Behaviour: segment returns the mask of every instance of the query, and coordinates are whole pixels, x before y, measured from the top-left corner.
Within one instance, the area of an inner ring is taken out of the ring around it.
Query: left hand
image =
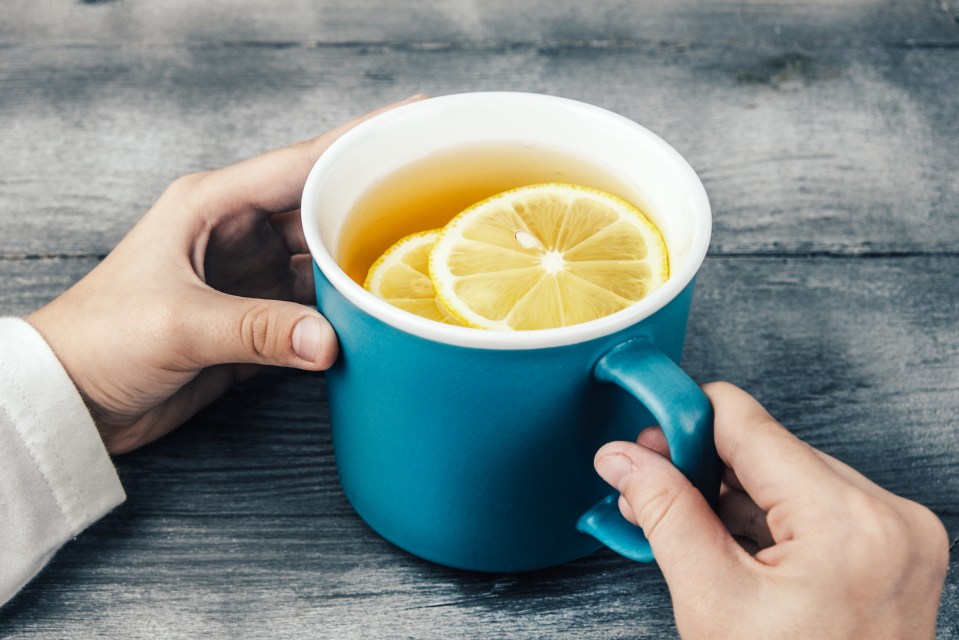
[[[337,138],[358,123],[396,105],[392,105],[341,126],[314,139],[269,152],[223,169],[185,176],[175,181],[113,251],[81,281],[26,319],[46,338],[85,400],[109,452],[125,453],[165,435],[222,394],[236,379],[249,376],[260,365],[276,365],[314,371],[329,368],[339,352],[332,326],[315,310],[312,265],[299,220],[299,203],[306,177],[321,153]]]

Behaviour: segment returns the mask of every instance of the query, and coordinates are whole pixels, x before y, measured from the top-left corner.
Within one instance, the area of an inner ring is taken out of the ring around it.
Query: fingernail
[[[314,316],[307,316],[298,321],[293,329],[291,341],[292,347],[297,356],[304,360],[311,362],[317,361],[322,354],[323,346],[324,321]]]
[[[625,456],[620,454],[612,454],[600,458],[596,463],[596,471],[606,482],[618,490],[622,490],[626,478],[632,473],[635,468],[631,460]]]

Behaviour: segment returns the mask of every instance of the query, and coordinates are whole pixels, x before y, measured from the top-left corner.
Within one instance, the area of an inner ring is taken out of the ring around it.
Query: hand
[[[775,421],[752,397],[729,383],[715,383],[703,387],[715,409],[715,437],[718,453],[727,466],[717,516],[682,474],[657,452],[634,443],[614,442],[599,450],[595,462],[599,474],[622,493],[620,508],[624,516],[644,529],[670,589],[678,629],[683,638],[799,638],[836,639],[934,638],[937,610],[948,562],[948,539],[941,521],[925,507],[887,492],[848,466],[800,441]],[[662,439],[648,429],[640,439],[661,449]]]
[[[278,365],[313,371],[329,368],[337,356],[337,342],[330,324],[316,311],[311,261],[300,224],[298,207],[306,177],[320,154],[338,137],[363,120],[397,105],[392,105],[341,126],[314,139],[270,152],[223,169],[186,176],[175,181],[121,242],[98,266],[69,290],[27,318],[52,347],[88,405],[109,452],[124,453],[163,436],[222,394],[236,379],[247,377],[260,365]]]

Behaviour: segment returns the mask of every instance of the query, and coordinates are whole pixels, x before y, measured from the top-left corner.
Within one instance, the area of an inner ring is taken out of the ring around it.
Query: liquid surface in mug
[[[598,189],[622,198],[642,211],[646,209],[636,193],[615,177],[582,160],[562,152],[516,143],[492,143],[462,147],[430,155],[406,166],[376,183],[358,200],[345,223],[338,243],[337,262],[354,281],[362,285],[372,264],[390,247],[403,237],[413,233],[442,227],[464,209],[489,197],[507,190],[538,183],[570,183]]]
[[[610,315],[642,299],[668,278],[668,256],[662,236],[625,184],[581,159],[550,150],[515,143],[452,149],[414,162],[373,185],[359,200],[344,225],[337,258],[349,276],[376,296],[418,316],[443,323],[495,330],[529,330],[567,326]]]

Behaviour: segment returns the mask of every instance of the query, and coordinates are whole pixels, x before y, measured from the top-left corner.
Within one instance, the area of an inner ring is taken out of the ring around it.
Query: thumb
[[[694,597],[719,587],[744,570],[744,553],[723,525],[701,494],[668,459],[653,451],[637,444],[625,442],[612,442],[597,451],[594,464],[599,475],[621,493],[633,515],[648,539],[674,599]]]
[[[327,320],[313,308],[291,302],[246,298],[209,290],[200,304],[190,307],[196,310],[188,327],[190,355],[204,367],[229,363],[247,363],[282,366],[315,371],[330,368],[339,353],[334,330]]]

